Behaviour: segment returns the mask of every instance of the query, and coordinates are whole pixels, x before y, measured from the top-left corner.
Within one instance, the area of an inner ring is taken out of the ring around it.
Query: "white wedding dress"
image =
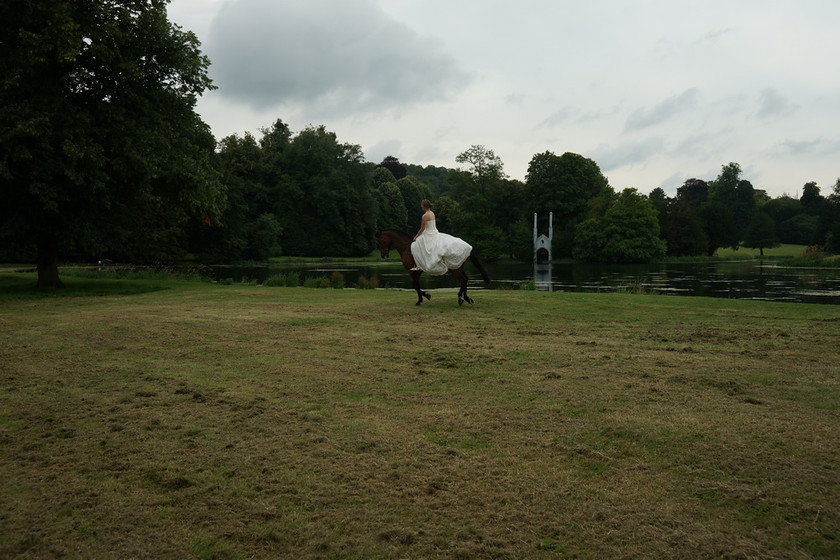
[[[411,244],[411,252],[417,266],[430,275],[444,275],[448,270],[460,267],[469,257],[473,247],[461,239],[438,231],[435,220],[428,220],[422,234]]]

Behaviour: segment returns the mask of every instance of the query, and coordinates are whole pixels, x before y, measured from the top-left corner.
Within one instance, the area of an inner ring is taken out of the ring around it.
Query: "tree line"
[[[537,214],[544,232],[549,212],[555,217],[553,256],[587,262],[644,262],[667,256],[714,255],[718,248],[744,246],[762,249],[786,243],[820,246],[823,251],[838,252],[840,237],[840,181],[826,197],[813,181],[803,186],[801,199],[784,196],[772,198],[741,177],[741,166],[735,162],[724,165],[714,180],[688,179],[671,198],[659,187],[645,195],[632,187],[616,193],[595,162],[578,154],[544,152],[533,156],[524,182],[507,177],[501,159],[485,146],[474,145],[457,156],[458,169],[404,164],[391,155],[378,164],[365,162],[358,145],[342,144],[322,126],[308,128],[294,136],[280,119],[258,139],[249,134],[222,139],[218,153],[229,204],[223,214],[212,219],[215,226],[199,228],[190,251],[210,262],[246,259],[264,259],[274,256],[363,256],[373,248],[376,229],[399,229],[413,234],[419,224],[421,199],[433,199],[440,229],[468,239],[486,259],[532,259],[532,215]]]
[[[665,256],[713,255],[718,248],[743,245],[764,249],[780,242],[816,245],[830,252],[840,252],[840,180],[825,197],[815,183],[805,184],[800,198],[771,198],[742,178],[738,163],[723,165],[716,179],[688,179],[671,198],[659,187],[646,195],[633,187],[616,192],[593,160],[571,152],[558,155],[548,151],[532,156],[524,182],[506,176],[501,159],[485,146],[472,145],[456,157],[457,168],[413,165],[390,155],[380,163],[366,162],[360,146],[341,142],[321,124],[293,133],[281,119],[260,131],[260,138],[248,133],[216,140],[194,110],[197,96],[213,87],[207,75],[209,60],[201,54],[196,36],[167,21],[166,0],[90,2],[8,0],[0,5],[0,129],[0,260],[37,262],[40,285],[59,285],[58,259],[108,259],[133,263],[170,264],[191,255],[205,263],[263,260],[278,256],[364,256],[374,248],[377,229],[400,229],[412,234],[419,227],[421,199],[433,199],[440,229],[470,241],[485,259],[532,259],[532,217],[554,215],[554,257],[590,262],[643,262]]]

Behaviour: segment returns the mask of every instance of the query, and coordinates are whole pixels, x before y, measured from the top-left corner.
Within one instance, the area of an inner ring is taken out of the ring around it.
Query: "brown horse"
[[[410,249],[413,238],[408,234],[394,230],[384,230],[377,233],[380,253],[383,259],[387,259],[391,249],[396,250],[400,255],[403,266],[409,273],[413,281],[413,288],[417,291],[418,299],[416,305],[420,305],[423,301],[423,297],[430,301],[431,295],[420,288],[419,279],[423,271],[415,268],[415,261]],[[458,301],[460,306],[465,302],[472,305],[475,301],[467,295],[468,278],[463,265],[451,271],[460,284],[460,289],[458,293]],[[477,267],[486,283],[491,281],[489,274],[484,265],[472,251],[469,256],[469,260]]]

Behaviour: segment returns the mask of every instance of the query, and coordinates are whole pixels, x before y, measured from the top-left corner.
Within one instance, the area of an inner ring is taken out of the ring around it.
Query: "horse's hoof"
[[[458,300],[458,302],[459,306],[463,305],[464,301],[463,298],[459,297]]]
[[[426,293],[423,293],[424,297],[426,297],[426,299],[430,301],[431,299],[431,298],[430,294]]]
[[[474,300],[471,298],[467,298],[467,300],[466,300],[469,305],[473,305],[474,304]]]

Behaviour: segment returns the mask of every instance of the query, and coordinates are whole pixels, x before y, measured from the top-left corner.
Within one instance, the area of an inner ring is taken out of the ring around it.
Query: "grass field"
[[[434,292],[431,304],[415,307],[413,293],[387,290],[319,290],[145,280],[105,286],[88,279],[69,279],[64,297],[29,297],[16,279],[0,276],[0,287],[15,295],[0,302],[0,558],[770,558],[837,558],[840,554],[840,370],[840,307],[648,295],[477,291],[475,307],[458,308],[454,292]]]
[[[802,256],[807,247],[804,245],[782,244],[777,247],[767,248],[763,250],[764,258],[773,259],[794,258]],[[714,256],[725,259],[756,259],[760,258],[761,250],[752,248],[740,247],[736,250],[728,247],[723,247],[718,249]]]

